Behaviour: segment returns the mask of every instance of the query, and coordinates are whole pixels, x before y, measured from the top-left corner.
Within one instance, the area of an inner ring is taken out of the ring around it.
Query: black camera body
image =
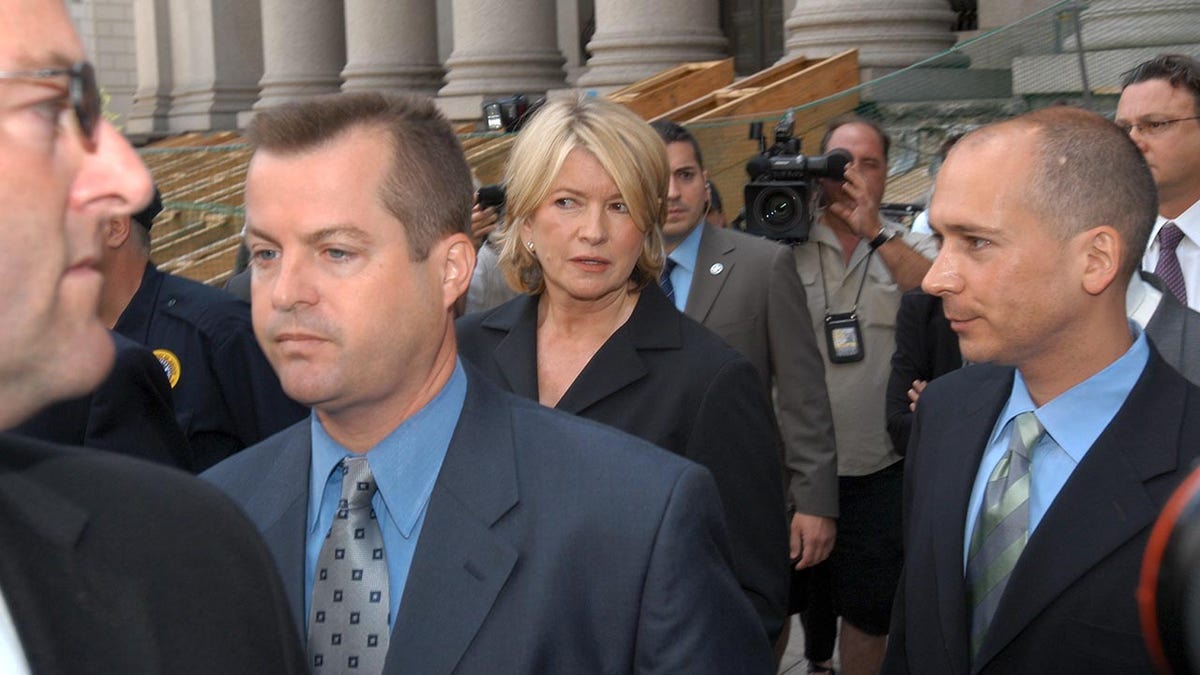
[[[480,187],[477,191],[476,196],[476,203],[481,209],[492,207],[503,208],[506,201],[506,190],[503,184],[494,184]]]
[[[775,145],[766,149],[761,132],[761,123],[752,123],[750,137],[760,141],[762,152],[747,163],[746,168],[750,178],[744,189],[745,219],[745,232],[790,244],[802,243],[808,239],[820,191],[818,180],[822,178],[841,180],[852,157],[847,151],[837,148],[822,156],[806,157],[800,153],[800,141],[793,136],[794,122],[790,111],[775,128]]]

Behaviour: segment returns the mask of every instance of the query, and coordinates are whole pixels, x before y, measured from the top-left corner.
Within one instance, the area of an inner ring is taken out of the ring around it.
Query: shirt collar
[[[683,268],[690,276],[695,270],[700,242],[707,222],[703,219],[689,234],[668,256],[672,260],[676,263],[678,267]]]
[[[1144,331],[1133,321],[1128,323],[1135,340],[1124,354],[1104,369],[1076,385],[1039,408],[1035,407],[1019,369],[1015,375],[1011,394],[993,432],[991,443],[995,444],[1009,421],[1022,412],[1034,411],[1049,436],[1078,464],[1122,406],[1130,391],[1139,378],[1148,360],[1149,350]]]
[[[1168,219],[1159,215],[1149,237],[1150,245],[1157,246],[1158,233],[1167,222],[1174,222],[1192,242],[1200,246],[1200,201],[1197,201],[1176,218]]]
[[[456,362],[451,378],[435,398],[406,420],[366,454],[379,491],[395,527],[406,537],[410,536],[430,497],[465,400],[467,381],[460,360]],[[342,459],[352,454],[327,434],[314,411],[310,418],[312,433],[312,463],[310,475],[310,495],[322,494],[328,482],[330,474]],[[309,498],[309,524],[317,525],[321,500]]]
[[[1126,301],[1126,311],[1129,319],[1144,328],[1149,322],[1158,308],[1162,298],[1162,292],[1146,281],[1139,271],[1134,273],[1127,288]]]

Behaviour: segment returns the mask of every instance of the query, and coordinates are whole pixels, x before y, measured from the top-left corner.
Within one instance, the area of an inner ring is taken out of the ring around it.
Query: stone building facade
[[[941,52],[967,34],[953,32],[967,6],[982,30],[1003,25],[1055,3],[1051,0],[533,0],[66,0],[97,66],[112,110],[132,135],[238,128],[254,110],[318,93],[364,88],[432,94],[453,119],[477,119],[483,100],[518,93],[536,96],[569,88],[608,91],[682,62],[734,56],[738,74],[749,74],[790,56],[822,56],[857,47],[864,80],[901,68]],[[1185,27],[1186,36],[1171,35],[1171,43],[1200,43],[1200,0],[1090,0],[1088,9],[1098,20]],[[1125,30],[1122,41],[1138,41]]]

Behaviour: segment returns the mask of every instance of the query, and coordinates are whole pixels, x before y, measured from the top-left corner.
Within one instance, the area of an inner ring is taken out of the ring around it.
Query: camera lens
[[[799,196],[794,190],[787,188],[777,188],[767,190],[761,193],[756,201],[755,210],[761,221],[766,225],[773,228],[787,228],[794,225],[799,211],[797,200]]]

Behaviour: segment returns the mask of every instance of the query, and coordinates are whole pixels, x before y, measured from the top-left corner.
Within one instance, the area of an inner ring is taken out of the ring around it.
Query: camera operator
[[[817,215],[806,242],[794,248],[795,260],[825,363],[825,378],[833,413],[838,461],[839,487],[838,541],[829,559],[809,572],[808,607],[802,613],[810,672],[825,672],[831,660],[838,615],[843,619],[840,647],[842,670],[848,675],[877,672],[883,657],[891,606],[902,562],[901,535],[902,457],[893,447],[886,430],[884,401],[894,343],[895,320],[902,293],[920,284],[936,253],[936,240],[884,220],[878,212],[886,181],[889,139],[880,127],[865,118],[849,115],[831,120],[822,142],[821,154],[832,148],[846,149],[854,160],[845,170],[844,181],[820,180],[825,206]]]

